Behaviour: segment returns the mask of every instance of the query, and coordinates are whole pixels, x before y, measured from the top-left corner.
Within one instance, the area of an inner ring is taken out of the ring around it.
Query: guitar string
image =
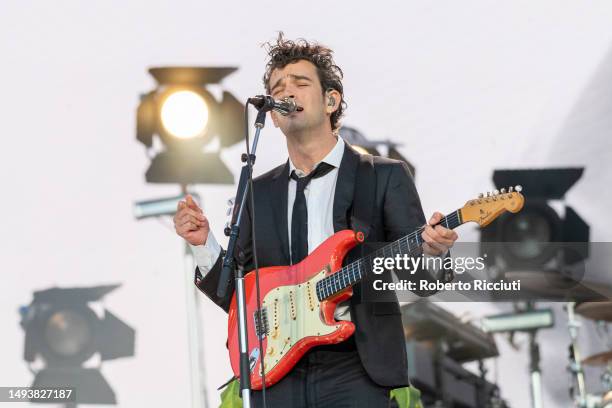
[[[425,227],[423,226],[409,234],[389,244],[369,255],[343,267],[340,271],[323,279],[317,283],[317,296],[323,291],[324,299],[342,290],[363,278],[361,269],[365,262],[371,261],[375,257],[380,256],[381,251],[384,257],[388,250],[391,257],[395,252],[393,247],[396,245],[400,253],[404,252],[403,248],[407,249],[407,254],[412,255],[416,250],[420,248],[421,242],[420,235],[423,231]],[[455,228],[461,224],[460,215],[460,209],[440,219],[439,224],[445,223],[447,227],[452,224],[451,228]],[[353,276],[354,281],[344,286],[340,279],[343,279],[344,275]],[[416,245],[411,249],[411,242]]]
[[[370,255],[352,263],[344,267],[337,273],[329,277],[325,278],[326,282],[320,281],[318,286],[319,292],[324,291],[324,298],[331,296],[334,292],[339,291],[356,282],[362,278],[362,273],[361,269],[364,265],[364,262],[371,260],[375,256],[382,254],[384,257],[388,252],[391,256],[398,252],[406,252],[411,255],[415,250],[420,248],[421,241],[418,234],[424,230],[423,226],[417,230],[389,244]],[[445,223],[448,227],[449,222],[453,224],[453,228],[461,224],[459,217],[459,210],[444,217],[439,224]],[[348,286],[337,285],[345,275],[352,278]],[[414,248],[411,248],[411,243],[416,244]],[[397,246],[397,251],[393,248]]]

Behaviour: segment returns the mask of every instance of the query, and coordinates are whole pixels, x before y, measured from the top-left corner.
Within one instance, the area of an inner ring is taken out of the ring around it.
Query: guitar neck
[[[398,254],[411,256],[416,254],[420,249],[423,242],[421,237],[424,227],[421,227],[411,233],[377,250],[365,257],[351,263],[343,267],[340,271],[320,280],[317,284],[317,294],[320,300],[328,298],[357,283],[362,280],[366,272],[370,267],[374,258],[385,257],[393,257]],[[441,225],[449,229],[454,229],[464,223],[461,214],[461,208],[443,217],[437,225]]]

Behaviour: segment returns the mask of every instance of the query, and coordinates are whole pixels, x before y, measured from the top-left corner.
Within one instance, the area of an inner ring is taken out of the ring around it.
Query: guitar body
[[[285,376],[308,350],[315,346],[342,342],[353,334],[355,327],[352,322],[334,320],[334,314],[337,304],[353,296],[351,286],[331,297],[319,302],[316,292],[316,282],[340,270],[346,253],[363,240],[363,235],[350,230],[343,230],[333,235],[325,241],[300,263],[290,266],[265,267],[259,269],[262,312],[258,312],[254,270],[245,276],[246,305],[248,344],[252,389],[262,389],[261,358],[264,353],[265,375],[266,386],[271,386]],[[240,353],[238,333],[238,313],[235,293],[230,306],[228,325],[228,345],[232,369],[237,378],[240,374]],[[262,350],[260,350],[258,332],[262,334]]]

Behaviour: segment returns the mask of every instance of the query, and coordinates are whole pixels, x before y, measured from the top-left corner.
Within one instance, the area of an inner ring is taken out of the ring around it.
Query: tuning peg
[[[515,188],[515,189],[517,192],[521,192],[522,191],[522,187],[521,185],[517,185]]]
[[[479,193],[478,196],[479,200],[480,199],[484,197],[484,194],[483,193]]]
[[[514,187],[512,186],[510,186],[509,189],[509,193],[512,193],[514,191]]]
[[[503,188],[499,191],[503,194],[507,193],[506,192],[506,189],[504,188]]]

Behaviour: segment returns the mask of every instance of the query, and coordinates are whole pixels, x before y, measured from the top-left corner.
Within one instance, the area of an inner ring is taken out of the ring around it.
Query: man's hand
[[[423,249],[424,253],[434,256],[441,256],[446,254],[449,249],[453,246],[454,242],[458,239],[458,235],[454,230],[448,229],[440,225],[433,227],[432,226],[438,223],[444,216],[439,212],[434,212],[428,224],[426,224],[422,234],[423,244]]]
[[[201,209],[193,199],[192,195],[187,195],[185,201],[179,201],[177,208],[177,212],[174,217],[174,225],[177,234],[193,245],[201,245],[205,244],[210,229],[208,219],[203,215],[203,211]]]

